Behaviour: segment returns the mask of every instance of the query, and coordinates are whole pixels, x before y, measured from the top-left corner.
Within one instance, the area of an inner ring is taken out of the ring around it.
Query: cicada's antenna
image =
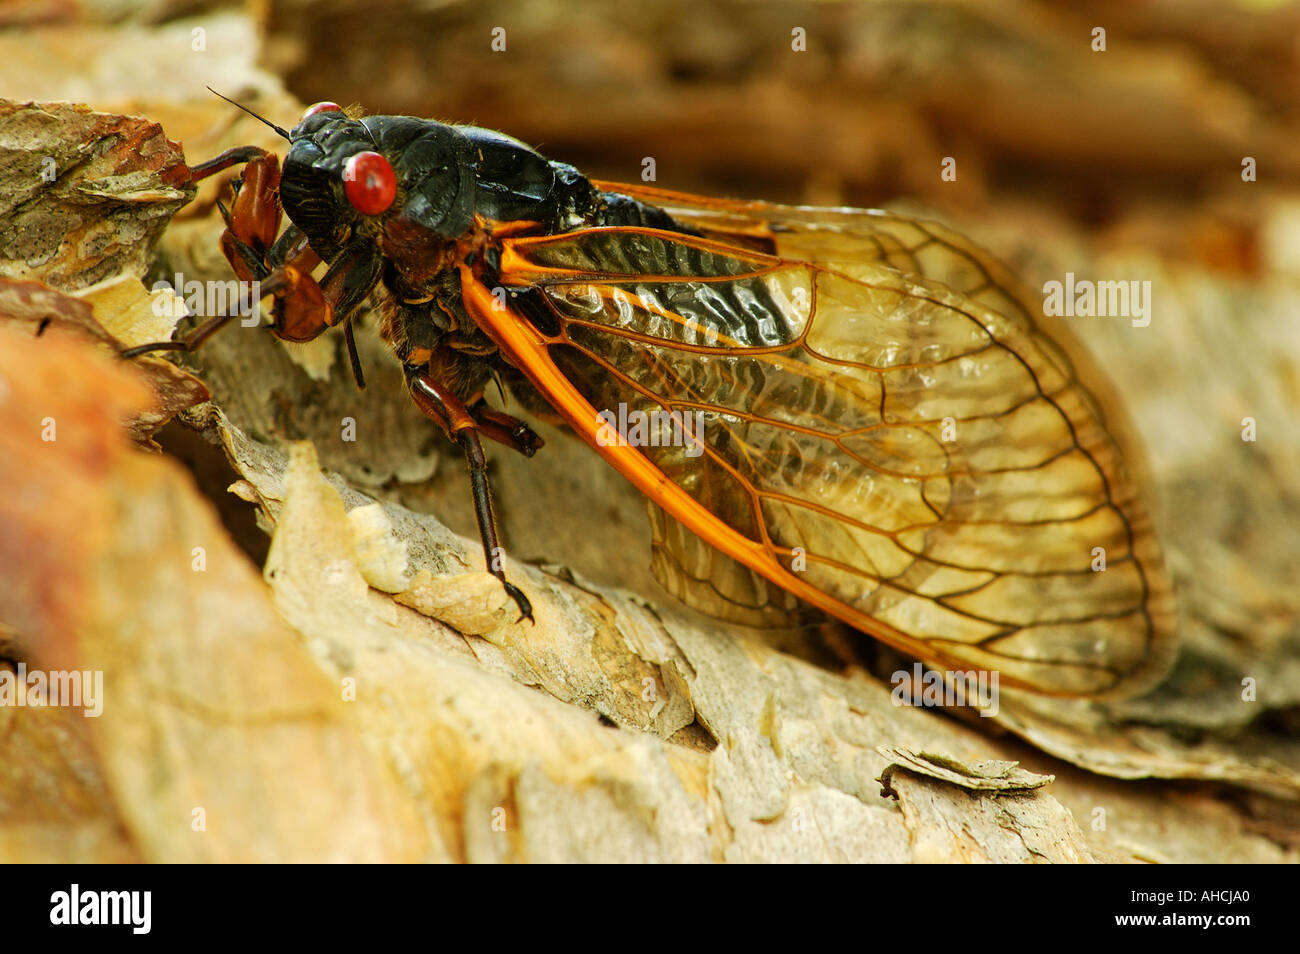
[[[266,125],[287,141],[292,141],[289,133],[283,128],[258,114],[247,107],[221,94],[210,87],[206,87],[210,92],[253,117]]]

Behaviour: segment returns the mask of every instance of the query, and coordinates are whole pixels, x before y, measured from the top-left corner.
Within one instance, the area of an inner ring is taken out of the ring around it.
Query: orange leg
[[[487,404],[481,391],[470,391],[468,386],[456,387],[454,382],[465,382],[465,376],[462,370],[467,355],[483,352],[467,352],[461,343],[446,339],[429,353],[423,364],[416,364],[429,379],[447,383],[441,388],[456,395],[481,435],[531,458],[544,445],[544,441],[522,420],[492,408]]]
[[[261,295],[274,295],[272,332],[282,339],[297,342],[311,341],[339,321],[344,322],[350,361],[358,386],[365,387],[349,320],[377,283],[382,270],[382,255],[369,243],[354,243],[338,255],[319,284],[310,274],[320,260],[301,231],[292,225],[277,238],[282,215],[278,192],[280,179],[279,158],[254,146],[230,150],[191,169],[191,180],[197,181],[240,162],[246,163],[231,211],[218,203],[227,227],[221,238],[221,250],[245,287],[257,287]],[[231,312],[213,317],[179,341],[157,342],[125,350],[122,356],[128,358],[155,351],[192,351],[238,314],[246,314],[256,303],[243,300]]]

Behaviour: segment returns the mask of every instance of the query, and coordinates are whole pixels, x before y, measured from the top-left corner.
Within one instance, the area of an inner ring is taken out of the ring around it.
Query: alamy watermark
[[[702,456],[704,449],[703,435],[704,425],[703,412],[698,410],[688,412],[660,410],[650,411],[630,410],[621,402],[616,411],[604,410],[597,414],[598,428],[596,436],[599,446],[661,447],[678,446],[684,448],[684,456],[691,458]]]
[[[1147,327],[1151,320],[1151,281],[1094,281],[1086,279],[1076,280],[1074,272],[1067,272],[1064,282],[1049,280],[1043,286],[1045,315],[1056,317],[1131,317],[1133,327]]]
[[[29,670],[24,662],[18,662],[15,671],[0,667],[0,707],[71,707],[82,708],[85,717],[99,717],[103,710],[103,672],[99,670],[78,671],[74,670]]]
[[[150,289],[155,292],[169,290],[174,292],[178,299],[183,300],[188,316],[213,317],[220,315],[237,315],[243,327],[254,327],[261,322],[260,300],[262,296],[259,281],[246,282],[232,279],[224,281],[217,280],[201,281],[192,279],[187,281],[182,274],[176,273],[172,282],[161,280],[154,283]],[[170,313],[168,301],[161,295],[154,299],[152,307],[155,315],[163,317]]]
[[[999,673],[993,670],[947,671],[928,669],[918,662],[914,664],[911,671],[900,670],[893,673],[890,680],[894,688],[891,694],[891,701],[898,706],[939,707],[972,707],[978,709],[981,717],[992,717],[998,715]]]
[[[78,883],[71,883],[69,891],[56,891],[51,895],[50,923],[54,925],[114,925],[129,926],[134,934],[149,934],[151,929],[151,909],[152,893],[148,890],[95,891],[82,889]]]

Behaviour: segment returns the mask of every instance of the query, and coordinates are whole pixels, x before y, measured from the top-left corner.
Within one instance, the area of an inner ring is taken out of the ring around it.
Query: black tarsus
[[[523,592],[505,578],[504,570],[495,568],[494,564],[500,551],[492,509],[486,459],[477,431],[467,427],[455,436],[465,453],[470,476],[476,516],[488,571],[499,580],[520,611],[520,615],[516,622],[526,620],[534,622],[531,604]]]

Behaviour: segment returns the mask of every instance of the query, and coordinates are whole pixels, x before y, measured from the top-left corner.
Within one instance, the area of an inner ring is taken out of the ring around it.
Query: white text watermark
[[[1131,317],[1133,327],[1147,327],[1151,320],[1151,281],[1095,281],[1084,279],[1076,280],[1073,272],[1067,272],[1064,282],[1049,280],[1043,286],[1045,315],[1055,317]]]
[[[51,896],[50,923],[56,925],[130,925],[134,934],[148,934],[151,929],[151,890],[116,891],[82,891],[78,883],[73,883],[68,891],[56,891]]]
[[[700,457],[704,452],[703,435],[703,411],[686,412],[661,410],[652,411],[630,410],[620,402],[617,411],[605,410],[597,414],[598,423],[597,440],[600,446],[665,447],[683,447],[685,457]]]
[[[85,717],[99,717],[103,709],[103,672],[99,670],[90,671],[62,670],[29,670],[24,662],[19,662],[14,670],[0,667],[0,707],[81,707]]]
[[[894,672],[890,681],[894,687],[890,699],[897,706],[952,707],[972,707],[978,709],[982,718],[996,716],[998,712],[999,673],[993,670],[947,671],[928,669],[920,663],[915,663],[911,671],[901,670]]]
[[[261,317],[260,307],[261,291],[259,281],[245,282],[232,279],[225,281],[216,280],[202,281],[192,279],[187,281],[181,273],[175,273],[173,282],[157,281],[151,287],[151,291],[171,290],[184,304],[188,315],[206,317],[225,315],[239,316],[241,325],[251,327],[260,323]],[[156,297],[152,305],[154,313],[160,317],[169,316],[171,306],[165,297]]]

